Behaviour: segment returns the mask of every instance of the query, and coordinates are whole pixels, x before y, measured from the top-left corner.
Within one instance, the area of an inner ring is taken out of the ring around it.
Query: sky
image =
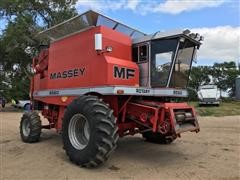
[[[163,0],[78,0],[76,4],[76,8],[80,14],[90,9],[95,10],[123,23],[128,25],[148,34],[158,31],[166,31],[176,29],[189,29],[193,32],[197,32],[204,36],[204,41],[197,55],[198,60],[196,65],[211,65],[215,62],[234,61],[240,60],[240,0]],[[0,20],[0,30],[4,29],[5,22]]]

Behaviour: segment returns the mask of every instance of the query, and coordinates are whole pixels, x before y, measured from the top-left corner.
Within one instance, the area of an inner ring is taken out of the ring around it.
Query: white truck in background
[[[12,106],[15,106],[13,107],[23,109],[26,110],[30,110],[31,109],[31,105],[30,100],[12,100]]]
[[[216,85],[203,85],[198,88],[198,92],[197,93],[199,100],[199,106],[204,105],[215,105],[219,106],[220,102],[220,91]]]

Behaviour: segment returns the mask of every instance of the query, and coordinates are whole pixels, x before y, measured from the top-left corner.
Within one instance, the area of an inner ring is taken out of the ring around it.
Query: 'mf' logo
[[[122,67],[114,66],[114,77],[117,78],[124,79],[128,79],[134,77],[135,71],[136,70]]]

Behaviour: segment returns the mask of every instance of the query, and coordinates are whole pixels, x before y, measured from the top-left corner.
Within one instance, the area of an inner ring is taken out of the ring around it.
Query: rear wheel
[[[32,112],[28,112],[24,113],[21,119],[20,126],[20,132],[21,138],[23,142],[31,143],[39,141],[41,133],[41,122],[40,117],[36,112],[30,111]]]
[[[177,137],[168,136],[160,133],[156,133],[152,132],[148,131],[150,132],[144,132],[142,135],[147,141],[155,143],[164,144],[169,144],[173,142],[176,138]]]
[[[82,97],[75,99],[67,108],[64,115],[62,133],[63,142],[65,151],[71,161],[78,165],[85,167],[95,167],[101,164],[107,160],[110,154],[116,147],[116,143],[118,139],[117,128],[116,122],[114,117],[113,112],[107,105],[95,96],[82,96]]]
[[[31,106],[30,103],[28,103],[24,105],[23,109],[26,111],[27,111],[31,110]]]

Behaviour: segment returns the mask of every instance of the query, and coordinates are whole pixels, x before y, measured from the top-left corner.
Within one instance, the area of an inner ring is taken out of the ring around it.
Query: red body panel
[[[131,41],[130,37],[118,32],[108,28],[100,26],[101,27],[95,27],[80,33],[70,36],[58,41],[52,43],[49,49],[49,59],[47,76],[41,80],[39,75],[34,75],[34,91],[39,90],[61,88],[86,87],[116,85],[139,86],[139,72],[137,64],[131,61]],[[120,79],[113,78],[113,69],[117,64],[119,68],[120,67],[126,67],[131,68],[135,70],[135,76],[129,79]],[[94,35],[97,33],[101,33],[103,37],[103,47],[111,46],[114,51],[101,54],[97,54],[94,48]],[[72,70],[73,70],[77,69],[78,76],[67,78],[61,78],[51,79],[51,74]],[[85,72],[81,75],[78,69],[80,69]]]

